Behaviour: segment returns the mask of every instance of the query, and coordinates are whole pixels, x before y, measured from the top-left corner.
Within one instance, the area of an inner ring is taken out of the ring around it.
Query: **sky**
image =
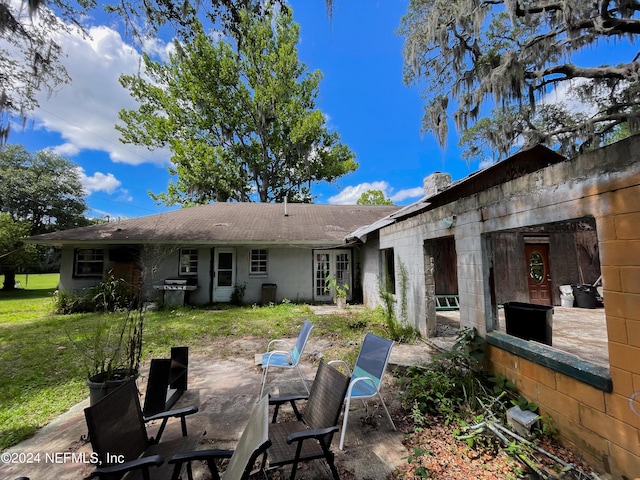
[[[396,33],[401,18],[406,12],[408,0],[361,1],[336,0],[332,21],[328,17],[324,0],[291,0],[295,20],[300,26],[299,58],[311,70],[320,70],[323,74],[317,106],[327,117],[329,126],[339,133],[342,141],[355,153],[360,168],[330,184],[324,183],[313,187],[314,202],[324,204],[354,204],[365,190],[379,189],[397,205],[406,205],[423,197],[423,178],[435,171],[450,173],[454,181],[466,176],[479,168],[478,164],[468,164],[461,159],[455,133],[445,149],[440,148],[432,134],[422,134],[420,128],[424,102],[417,87],[407,87],[403,81],[403,38]],[[119,75],[138,73],[140,57],[127,38],[111,27],[113,20],[103,15],[96,15],[92,20],[89,37],[70,35],[60,39],[67,57],[62,59],[73,81],[49,97],[39,96],[40,108],[35,111],[25,126],[14,126],[9,139],[9,144],[22,144],[30,152],[50,148],[79,166],[91,218],[132,218],[162,212],[172,208],[156,204],[147,192],[159,193],[165,190],[169,179],[170,151],[153,151],[119,142],[114,126],[118,121],[118,110],[135,108],[135,103],[118,81]],[[161,56],[167,50],[165,45],[157,44],[153,46]]]

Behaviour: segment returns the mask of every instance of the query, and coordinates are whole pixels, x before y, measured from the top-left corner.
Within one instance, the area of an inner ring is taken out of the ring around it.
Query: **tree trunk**
[[[8,268],[4,269],[4,281],[2,290],[7,291],[15,290],[15,269],[10,267],[11,268]]]

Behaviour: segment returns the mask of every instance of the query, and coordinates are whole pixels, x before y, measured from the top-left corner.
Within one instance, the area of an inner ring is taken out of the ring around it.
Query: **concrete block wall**
[[[495,373],[504,373],[515,383],[525,396],[539,405],[542,413],[551,415],[563,441],[572,446],[597,468],[620,480],[640,478],[640,152],[640,136],[635,136],[621,142],[542,169],[440,207],[424,211],[380,230],[380,248],[394,248],[397,260],[413,267],[409,270],[413,298],[408,306],[410,319],[424,334],[427,328],[428,303],[425,298],[428,285],[424,242],[454,234],[456,244],[461,323],[463,327],[475,326],[481,334],[490,334],[492,312],[487,278],[489,255],[482,242],[490,233],[589,217],[595,219],[603,278],[612,390],[599,388],[541,362],[532,361],[493,344],[489,347],[488,358]],[[454,215],[456,220],[450,228],[444,228],[442,219]]]

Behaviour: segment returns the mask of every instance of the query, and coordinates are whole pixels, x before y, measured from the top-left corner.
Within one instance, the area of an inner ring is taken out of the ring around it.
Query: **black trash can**
[[[277,284],[268,283],[264,283],[262,286],[262,305],[268,305],[276,302],[276,298]]]
[[[580,284],[578,285],[572,285],[573,294],[575,299],[575,306],[581,308],[585,308],[592,309],[596,308],[597,302],[597,292],[596,287],[588,284]]]
[[[553,306],[542,305],[520,302],[505,302],[504,306],[506,333],[527,340],[533,340],[548,345],[552,345]]]

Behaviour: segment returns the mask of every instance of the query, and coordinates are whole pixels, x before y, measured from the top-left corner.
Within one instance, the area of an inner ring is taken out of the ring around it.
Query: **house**
[[[452,184],[445,174],[435,174],[425,180],[425,198],[349,234],[349,244],[360,244],[364,301],[369,307],[380,303],[375,276],[382,270],[406,321],[429,337],[435,331],[438,294],[459,298],[460,327],[473,327],[486,339],[488,367],[497,375],[504,373],[529,400],[539,404],[541,415],[550,414],[562,440],[584,456],[593,465],[617,479],[638,477],[640,466],[640,135],[568,160],[541,146],[534,147]],[[513,301],[547,306],[560,305],[560,284],[594,283],[602,278],[608,352],[609,368],[596,365],[547,345],[503,332],[500,306]]]
[[[398,208],[389,206],[240,203],[214,203],[150,216],[118,221],[29,237],[28,242],[59,247],[61,252],[60,290],[72,293],[80,293],[99,282],[110,272],[134,285],[142,286],[146,298],[162,297],[169,303],[203,304],[230,301],[235,289],[245,303],[279,302],[286,298],[294,301],[327,302],[332,300],[331,292],[325,291],[325,278],[329,276],[349,285],[351,301],[361,297],[358,250],[343,241],[347,234],[363,225],[372,223]]]

